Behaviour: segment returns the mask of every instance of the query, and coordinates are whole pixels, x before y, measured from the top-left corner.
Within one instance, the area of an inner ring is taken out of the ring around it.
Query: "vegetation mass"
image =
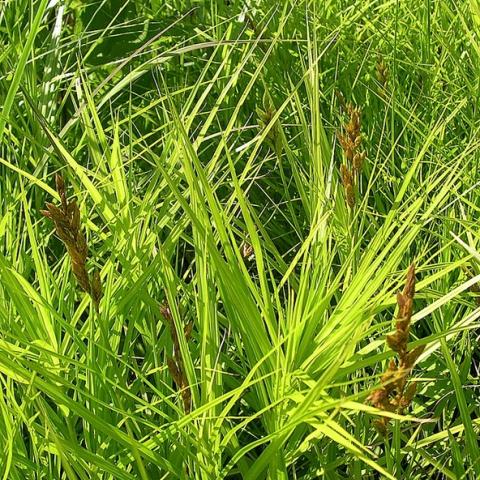
[[[480,141],[480,0],[351,0],[88,0],[2,0],[0,8],[0,480],[265,479],[480,479],[479,325],[480,309],[479,147]]]

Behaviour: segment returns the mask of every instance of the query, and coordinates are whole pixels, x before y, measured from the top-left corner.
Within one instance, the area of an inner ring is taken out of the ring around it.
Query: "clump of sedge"
[[[186,374],[179,341],[178,335],[170,308],[167,303],[163,303],[160,308],[160,312],[166,324],[169,329],[173,345],[173,357],[168,356],[167,361],[168,368],[171,375],[181,394],[185,412],[189,413],[191,410],[192,401],[190,388]],[[192,321],[183,328],[183,333],[187,342],[188,342],[191,336],[193,325]]]
[[[72,264],[72,271],[81,289],[90,295],[93,301],[97,313],[99,309],[99,303],[102,296],[102,290],[99,272],[95,271],[91,277],[88,275],[86,266],[88,255],[88,249],[85,237],[80,228],[80,212],[76,201],[69,202],[67,199],[65,185],[63,178],[57,174],[55,178],[56,182],[56,189],[60,197],[61,203],[60,208],[50,203],[46,202],[46,210],[40,211],[44,216],[50,219],[54,222],[56,234],[64,244],[66,248]]]
[[[341,178],[345,191],[346,200],[349,207],[353,209],[355,204],[355,192],[356,180],[361,172],[366,153],[361,147],[362,142],[361,127],[361,112],[359,108],[355,108],[350,102],[344,107],[348,116],[348,121],[343,127],[342,132],[338,132],[337,136],[345,156],[346,163],[343,163],[340,168]]]
[[[410,405],[416,390],[416,383],[410,383],[407,387],[407,379],[413,368],[416,361],[426,346],[419,346],[408,352],[408,342],[415,290],[415,269],[413,263],[408,270],[405,288],[397,294],[398,313],[396,323],[396,329],[394,333],[386,336],[387,345],[397,354],[397,360],[391,359],[388,368],[381,378],[382,386],[371,394],[368,399],[375,407],[389,412],[402,413]],[[374,422],[377,429],[381,434],[386,435],[389,418],[382,417]]]

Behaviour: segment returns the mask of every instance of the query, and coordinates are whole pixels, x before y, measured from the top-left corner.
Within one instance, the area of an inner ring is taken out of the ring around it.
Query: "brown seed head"
[[[345,191],[346,202],[351,209],[355,204],[355,188],[358,177],[362,169],[366,154],[361,148],[362,141],[361,126],[361,113],[360,109],[355,107],[349,102],[345,107],[348,117],[348,121],[343,126],[342,131],[336,134],[343,151],[346,161],[346,165],[341,165],[341,176]]]
[[[382,376],[381,380],[382,386],[371,394],[368,399],[376,408],[399,413],[409,406],[415,393],[416,384],[412,383],[407,386],[408,377],[425,346],[419,346],[408,352],[408,340],[413,307],[413,300],[415,292],[415,268],[413,264],[409,268],[403,292],[397,294],[398,312],[395,333],[386,336],[387,345],[397,354],[398,360],[390,360],[388,368]],[[387,433],[388,419],[381,417],[375,424],[378,431],[384,435]]]
[[[101,287],[98,283],[99,279],[94,276],[90,281],[86,268],[86,264],[88,256],[88,248],[85,237],[81,229],[80,211],[76,201],[68,202],[66,194],[65,182],[61,176],[57,174],[55,177],[56,188],[61,200],[61,208],[58,207],[51,203],[46,202],[46,210],[40,211],[44,216],[50,219],[54,222],[56,234],[64,244],[71,261],[72,267],[72,271],[81,289],[87,293],[92,297],[95,307],[98,312],[98,305],[101,295]]]

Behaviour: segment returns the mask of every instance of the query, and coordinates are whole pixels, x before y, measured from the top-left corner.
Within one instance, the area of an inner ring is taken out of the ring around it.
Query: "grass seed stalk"
[[[398,311],[395,332],[386,337],[387,345],[397,354],[397,358],[390,361],[387,369],[381,378],[382,386],[371,394],[368,399],[375,407],[389,412],[402,413],[410,404],[416,391],[416,383],[410,383],[407,387],[407,381],[416,361],[426,347],[422,345],[408,351],[408,344],[415,291],[415,268],[413,263],[409,268],[404,289],[397,294]],[[385,416],[375,421],[375,425],[381,434],[386,434],[389,419]]]
[[[53,221],[55,226],[55,232],[65,246],[68,254],[71,260],[72,271],[81,289],[90,295],[94,304],[95,310],[99,312],[99,305],[102,295],[102,289],[99,271],[95,271],[90,278],[87,271],[88,248],[86,239],[81,229],[80,212],[77,202],[74,200],[69,202],[67,198],[65,183],[63,177],[57,174],[55,178],[56,184],[56,188],[61,200],[60,208],[51,203],[46,202],[46,210],[40,211],[43,215]]]

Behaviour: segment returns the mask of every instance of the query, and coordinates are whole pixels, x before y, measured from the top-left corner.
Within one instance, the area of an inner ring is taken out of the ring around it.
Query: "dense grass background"
[[[3,479],[251,479],[480,478],[478,374],[480,357],[477,328],[480,309],[471,291],[480,279],[479,212],[480,3],[476,0],[408,1],[264,0],[111,0],[4,0],[0,5],[0,473]],[[375,431],[374,420],[383,414],[366,402],[393,354],[384,341],[394,327],[396,298],[410,263],[415,262],[418,275],[410,346],[426,345],[413,373],[418,391],[408,412],[391,420],[386,438]],[[71,262],[50,221],[40,215],[46,201],[58,204],[54,173],[63,175],[71,199],[77,199],[89,248],[88,270],[100,270],[104,294],[98,315],[71,275]],[[336,134],[346,120],[337,93],[362,110],[364,161],[354,209],[347,208],[339,172],[343,157]],[[174,345],[159,308],[167,301],[178,332],[192,322],[192,338],[178,337],[193,404],[188,414],[167,366]],[[386,84],[377,74],[381,64],[389,71]]]

